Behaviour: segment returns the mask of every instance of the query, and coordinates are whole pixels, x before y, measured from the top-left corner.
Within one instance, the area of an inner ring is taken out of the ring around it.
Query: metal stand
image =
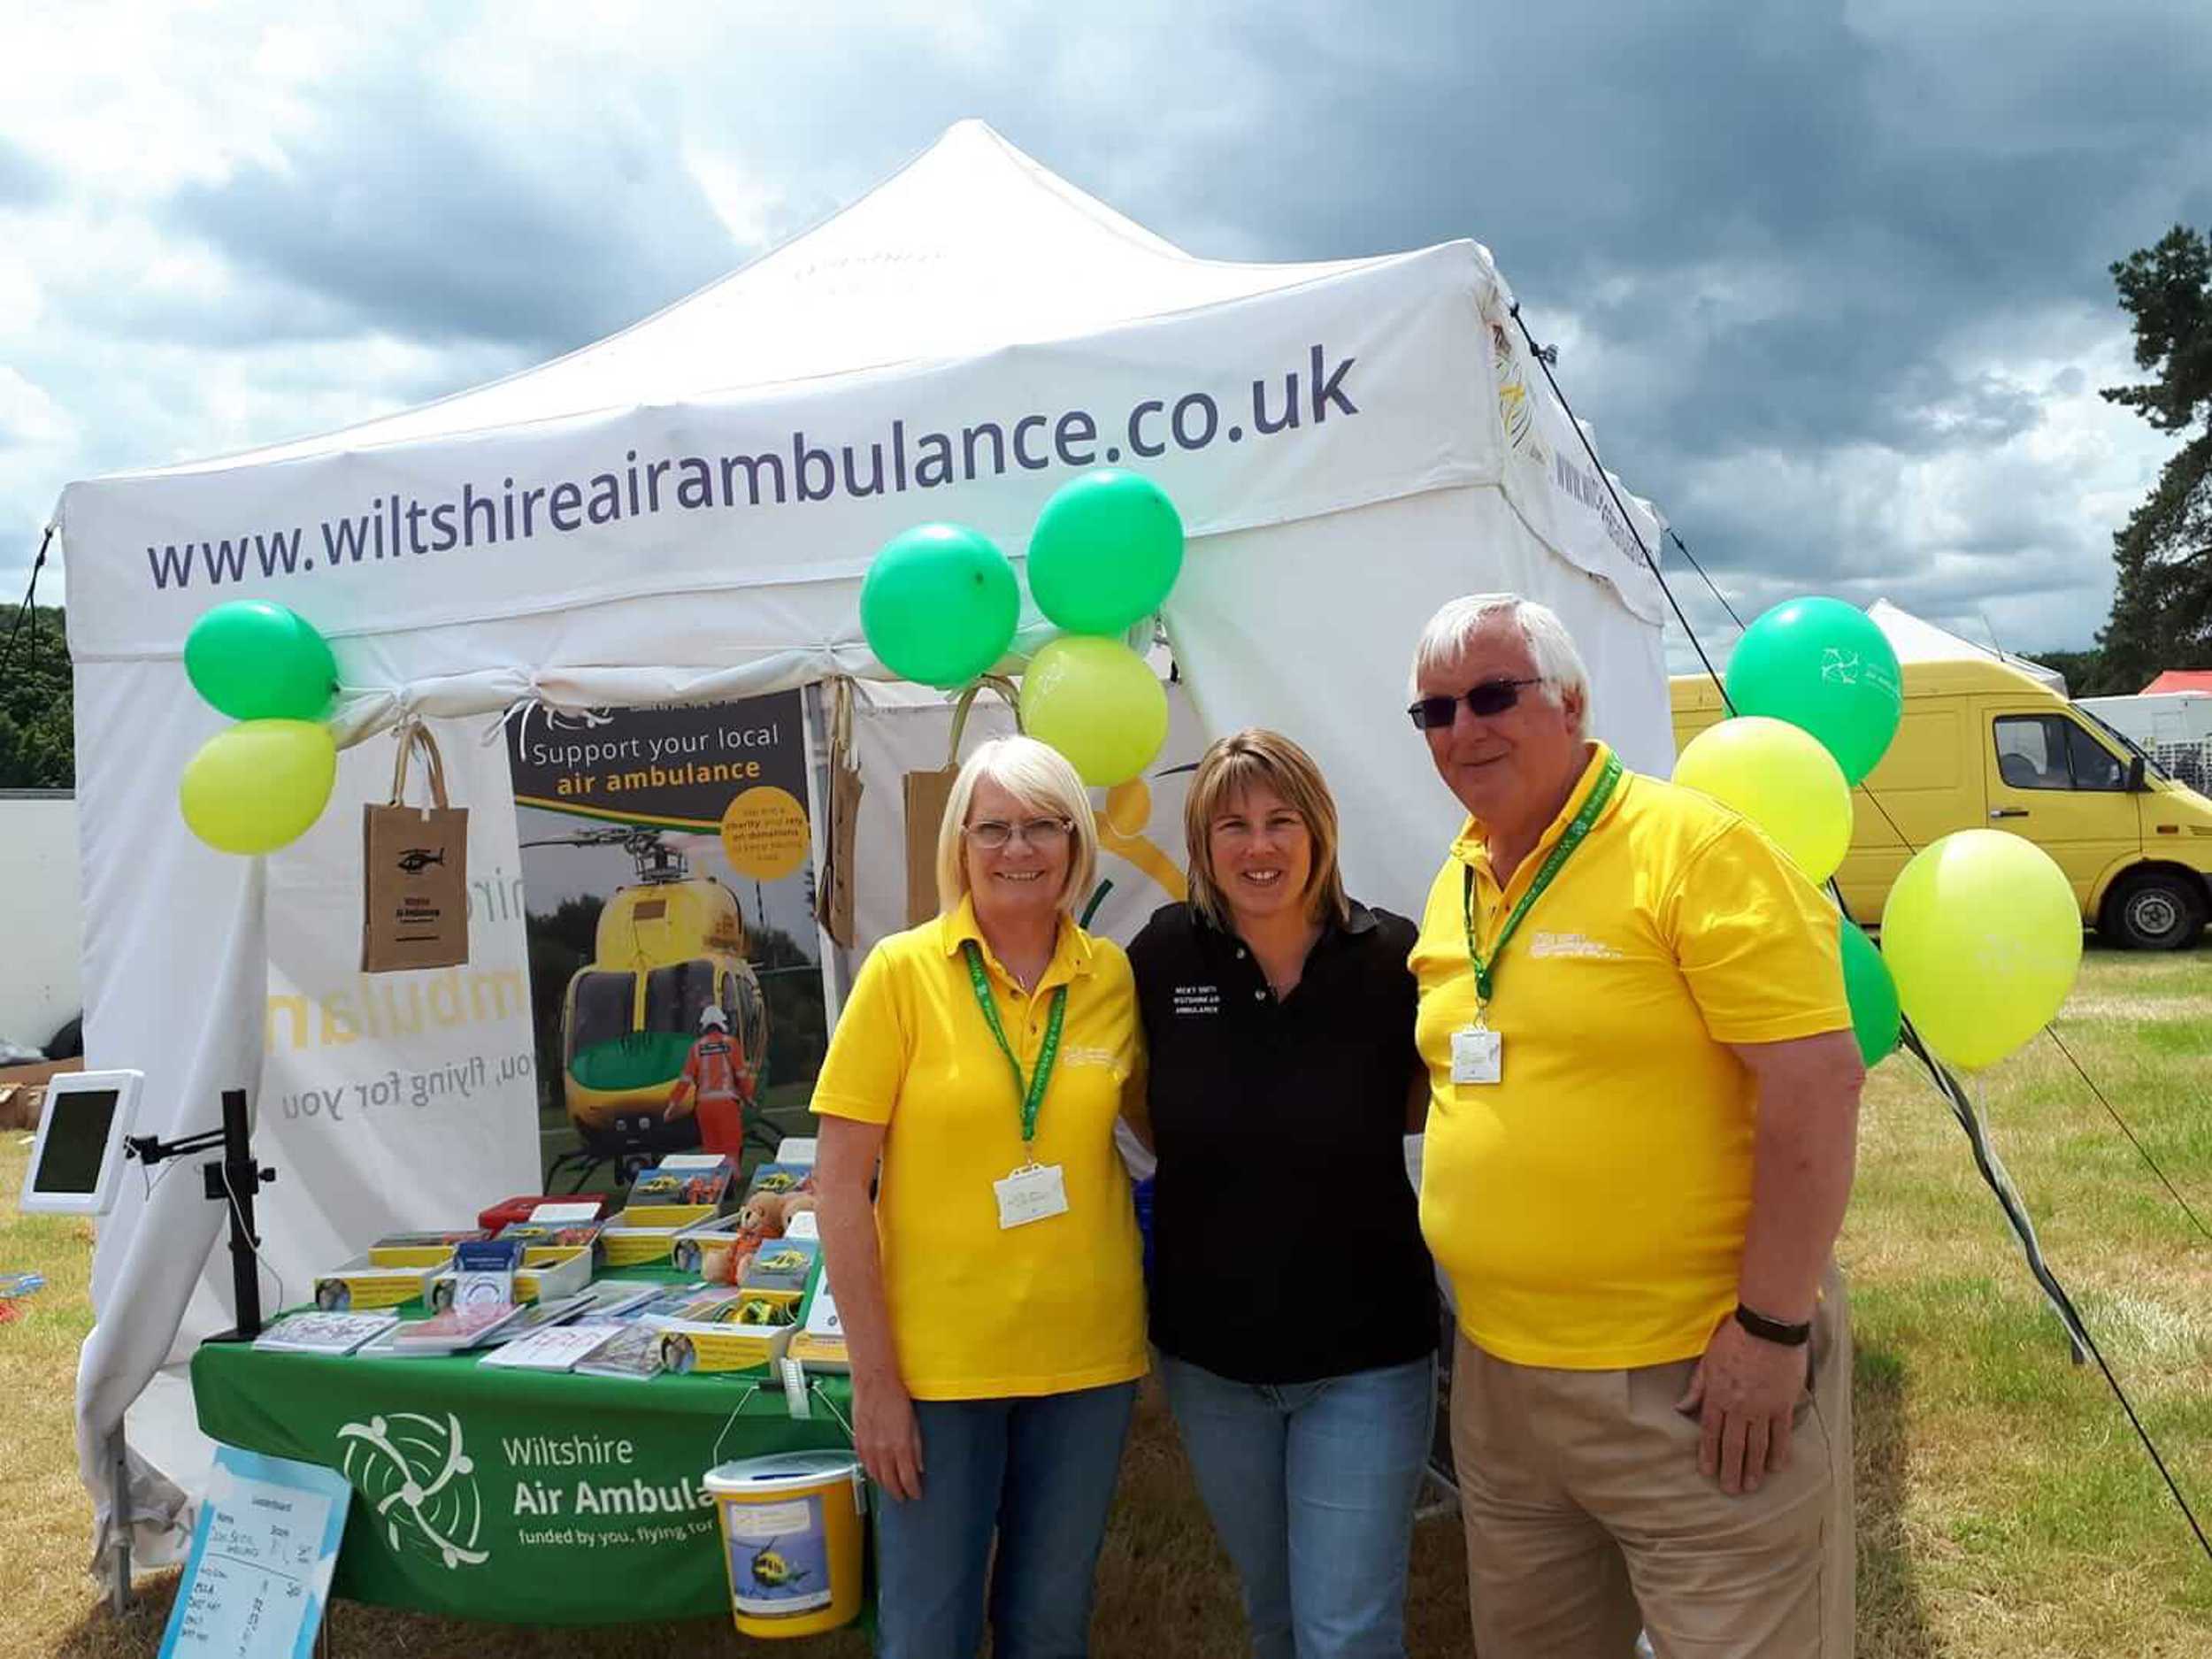
[[[225,1204],[229,1217],[229,1247],[233,1264],[235,1326],[227,1340],[251,1340],[262,1329],[253,1202],[261,1185],[274,1179],[274,1171],[258,1166],[251,1152],[245,1091],[227,1089],[222,1095],[222,1128],[164,1143],[156,1136],[126,1137],[126,1152],[149,1167],[165,1159],[221,1148],[223,1159],[202,1166],[205,1197]],[[119,1618],[128,1611],[132,1596],[131,1501],[127,1440],[119,1425],[112,1440],[109,1600],[111,1612]]]
[[[126,1152],[149,1167],[167,1158],[221,1148],[223,1159],[202,1165],[205,1197],[226,1205],[230,1221],[228,1246],[232,1258],[235,1329],[213,1340],[250,1340],[259,1334],[263,1326],[256,1250],[255,1200],[261,1185],[275,1179],[275,1171],[258,1166],[251,1149],[244,1090],[225,1090],[222,1095],[222,1128],[164,1143],[154,1136],[127,1137]]]

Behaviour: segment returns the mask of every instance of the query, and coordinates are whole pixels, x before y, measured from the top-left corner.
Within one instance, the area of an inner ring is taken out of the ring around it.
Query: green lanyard
[[[972,940],[964,941],[964,949],[976,1000],[991,1033],[1008,1062],[1021,1104],[1021,1130],[1025,1156],[1033,1145],[1037,1118],[1056,1059],[1069,987],[1064,984],[1056,990],[1050,1005],[1043,1045],[1033,1076],[1025,1080],[1019,1063],[1005,1034],[985,972],[980,949]]]
[[[1617,756],[1609,755],[1598,782],[1545,862],[1529,888],[1509,916],[1487,958],[1478,950],[1473,926],[1474,871],[1471,865],[1464,868],[1463,901],[1467,945],[1476,982],[1478,999],[1478,1019],[1493,997],[1496,971],[1504,949],[1529,911],[1586,836],[1622,778],[1624,770]]]

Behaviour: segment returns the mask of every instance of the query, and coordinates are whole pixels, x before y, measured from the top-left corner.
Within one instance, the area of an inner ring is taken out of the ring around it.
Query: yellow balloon
[[[1706,794],[1737,810],[1764,831],[1813,882],[1824,882],[1840,864],[1849,845],[1854,815],[1849,787],[1837,762],[1819,741],[1793,724],[1765,717],[1749,716],[1728,718],[1698,734],[1681,752],[1673,774],[1675,781]]]
[[[1054,639],[1036,653],[1023,677],[1018,706],[1024,732],[1061,752],[1089,787],[1111,787],[1138,776],[1157,754],[1167,734],[1169,713],[1164,690],[1144,660],[1115,638],[1071,634]]]
[[[1998,831],[1976,829],[1948,834],[1920,851],[1906,864],[1889,894],[1882,920],[1881,955],[1892,970],[1905,1011],[1933,1052],[1961,1070],[1978,1071],[2015,1050],[2044,1027],[2062,1005],[2077,974],[2084,945],[2080,906],[2064,873],[2049,855],[2024,839]]]
[[[261,855],[289,844],[314,824],[326,805],[335,779],[336,750],[329,731],[319,723],[272,718],[240,722],[211,738],[187,764],[179,787],[179,802],[186,824],[200,839],[217,850],[241,855]]]

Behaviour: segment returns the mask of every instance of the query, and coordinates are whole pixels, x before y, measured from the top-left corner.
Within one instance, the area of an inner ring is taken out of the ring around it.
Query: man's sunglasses
[[[1499,679],[1480,682],[1459,695],[1435,695],[1420,698],[1407,710],[1415,726],[1425,731],[1448,729],[1453,725],[1458,705],[1463,703],[1478,718],[1492,718],[1506,712],[1517,704],[1523,688],[1542,684],[1541,679]]]

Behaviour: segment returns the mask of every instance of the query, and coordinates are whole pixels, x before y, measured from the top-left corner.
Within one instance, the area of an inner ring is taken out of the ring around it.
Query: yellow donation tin
[[[815,1634],[849,1623],[857,1613],[862,1597],[862,1516],[865,1500],[864,1475],[850,1452],[790,1453],[722,1463],[709,1472],[703,1482],[717,1505],[730,1580],[735,1625],[739,1632],[760,1639]]]

